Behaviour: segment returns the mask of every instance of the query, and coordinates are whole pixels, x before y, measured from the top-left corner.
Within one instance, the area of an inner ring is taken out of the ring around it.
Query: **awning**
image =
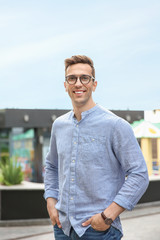
[[[139,120],[141,121],[136,121],[131,124],[132,127],[135,135],[137,139],[138,138],[160,138],[160,131],[159,124],[154,124],[150,122],[148,122],[144,120]]]
[[[31,129],[29,130],[24,133],[13,136],[12,139],[15,141],[25,139],[29,139],[34,138],[34,131],[35,130]]]

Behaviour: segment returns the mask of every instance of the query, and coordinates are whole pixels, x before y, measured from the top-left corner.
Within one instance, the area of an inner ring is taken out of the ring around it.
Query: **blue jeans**
[[[63,233],[63,230],[57,227],[59,226],[55,225],[54,228],[54,230],[55,240],[77,240],[81,239],[82,240],[120,240],[122,236],[122,233],[117,229],[111,226],[110,228],[105,231],[97,231],[95,230],[91,227],[88,228],[82,237],[79,237],[76,233],[73,228],[71,228],[70,235],[69,237]]]

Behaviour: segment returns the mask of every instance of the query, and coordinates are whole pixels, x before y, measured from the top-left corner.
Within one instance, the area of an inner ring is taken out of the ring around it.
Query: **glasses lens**
[[[77,79],[77,78],[78,77],[74,76],[70,75],[72,76],[67,76],[66,79],[69,84],[75,84],[75,83]]]
[[[89,83],[89,82],[91,79],[91,77],[87,75],[84,75],[80,77],[82,83],[85,84]]]
[[[78,78],[80,78],[81,83],[85,85],[86,84],[88,84],[91,80],[92,77],[88,75],[82,75]],[[72,75],[68,76],[67,75],[66,80],[67,82],[72,85],[73,83],[74,85],[77,81],[77,78],[79,77]]]

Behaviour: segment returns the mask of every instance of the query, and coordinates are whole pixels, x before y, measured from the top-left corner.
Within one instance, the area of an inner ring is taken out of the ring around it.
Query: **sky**
[[[79,1],[67,0],[68,1],[60,0],[56,1],[52,0],[0,0],[0,109],[9,108],[32,109],[72,109],[71,101],[64,88],[64,59],[72,56],[78,54],[86,55],[93,59],[96,72],[96,78],[98,85],[93,97],[95,102],[111,110],[149,110],[160,109],[160,0],[136,0],[132,1],[124,0],[83,0]]]

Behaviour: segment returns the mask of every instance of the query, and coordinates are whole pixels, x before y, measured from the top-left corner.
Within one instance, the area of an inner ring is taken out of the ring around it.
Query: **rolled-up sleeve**
[[[114,199],[114,203],[115,202],[124,208],[131,211],[140,199],[146,190],[148,186],[149,182],[147,166],[137,140],[134,135],[133,131],[131,127],[127,122],[122,119],[119,119],[116,124],[115,127],[113,137],[113,145],[114,153],[116,157],[120,163],[122,168],[125,173],[126,177],[126,179],[120,190]]]
[[[58,195],[59,191],[58,186],[58,158],[56,142],[55,135],[56,127],[54,123],[52,126],[51,137],[50,142],[49,151],[46,157],[45,162],[45,172],[44,177],[45,191],[44,196],[46,200],[48,197],[52,197],[53,198],[58,199]]]

